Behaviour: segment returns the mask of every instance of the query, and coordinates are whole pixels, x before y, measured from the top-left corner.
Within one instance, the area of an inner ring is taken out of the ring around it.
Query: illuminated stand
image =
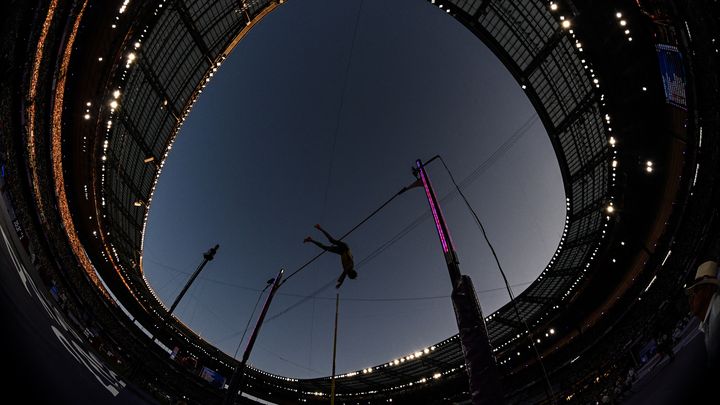
[[[500,380],[499,371],[489,343],[489,339],[483,315],[470,276],[462,275],[459,268],[459,262],[432,186],[423,165],[422,161],[417,159],[415,173],[419,175],[427,197],[438,233],[452,284],[452,300],[458,326],[462,350],[465,358],[466,369],[468,374],[472,404],[499,404],[503,402],[500,386]]]

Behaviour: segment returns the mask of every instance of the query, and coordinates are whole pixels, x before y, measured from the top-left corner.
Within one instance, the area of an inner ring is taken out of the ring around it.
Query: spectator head
[[[699,266],[696,272],[695,279],[692,285],[688,288],[690,289],[698,285],[707,284],[712,284],[716,286],[720,285],[720,281],[718,279],[718,266],[716,262],[712,261],[706,261]]]

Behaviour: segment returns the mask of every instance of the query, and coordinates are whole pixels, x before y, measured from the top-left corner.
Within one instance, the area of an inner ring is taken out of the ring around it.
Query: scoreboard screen
[[[686,110],[687,108],[686,87],[687,83],[682,56],[678,49],[674,46],[663,44],[657,44],[656,46],[665,95],[666,100],[670,104]]]

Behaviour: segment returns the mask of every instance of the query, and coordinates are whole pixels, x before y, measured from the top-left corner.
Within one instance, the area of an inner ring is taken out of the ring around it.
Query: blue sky
[[[152,287],[169,306],[208,248],[219,242],[221,247],[174,313],[206,339],[232,355],[260,291],[281,267],[289,274],[319,252],[316,247],[301,242],[306,236],[323,237],[312,225],[319,223],[336,236],[342,235],[414,178],[410,171],[415,159],[442,155],[458,181],[465,181],[465,193],[484,223],[516,294],[538,275],[558,245],[565,216],[565,198],[555,155],[545,132],[520,87],[489,50],[474,35],[441,10],[422,0],[307,1],[288,1],[258,24],[231,54],[202,95],[185,124],[166,163],[150,211],[144,251],[144,269]],[[342,285],[337,366],[340,373],[379,364],[435,343],[458,332],[450,301],[450,284],[436,232],[422,191],[418,189],[403,194],[346,239],[354,253],[359,277]],[[277,295],[250,360],[253,365],[284,376],[313,377],[330,375],[335,288],[331,285],[341,271],[339,257],[328,253],[285,283]],[[439,196],[451,194],[442,204],[464,273],[471,275],[486,315],[508,301],[497,267],[470,213],[453,190],[448,175],[438,163],[427,168]]]

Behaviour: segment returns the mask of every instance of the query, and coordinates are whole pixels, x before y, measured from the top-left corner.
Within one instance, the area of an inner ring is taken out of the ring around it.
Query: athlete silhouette
[[[313,243],[322,249],[340,255],[343,268],[343,271],[337,281],[336,288],[340,288],[343,283],[346,276],[353,280],[357,277],[357,273],[354,269],[354,263],[352,254],[348,245],[342,241],[334,239],[329,233],[322,228],[320,224],[316,224],[315,228],[321,231],[332,245],[328,246],[316,241],[311,237],[309,236],[304,239],[304,243],[312,242]]]

